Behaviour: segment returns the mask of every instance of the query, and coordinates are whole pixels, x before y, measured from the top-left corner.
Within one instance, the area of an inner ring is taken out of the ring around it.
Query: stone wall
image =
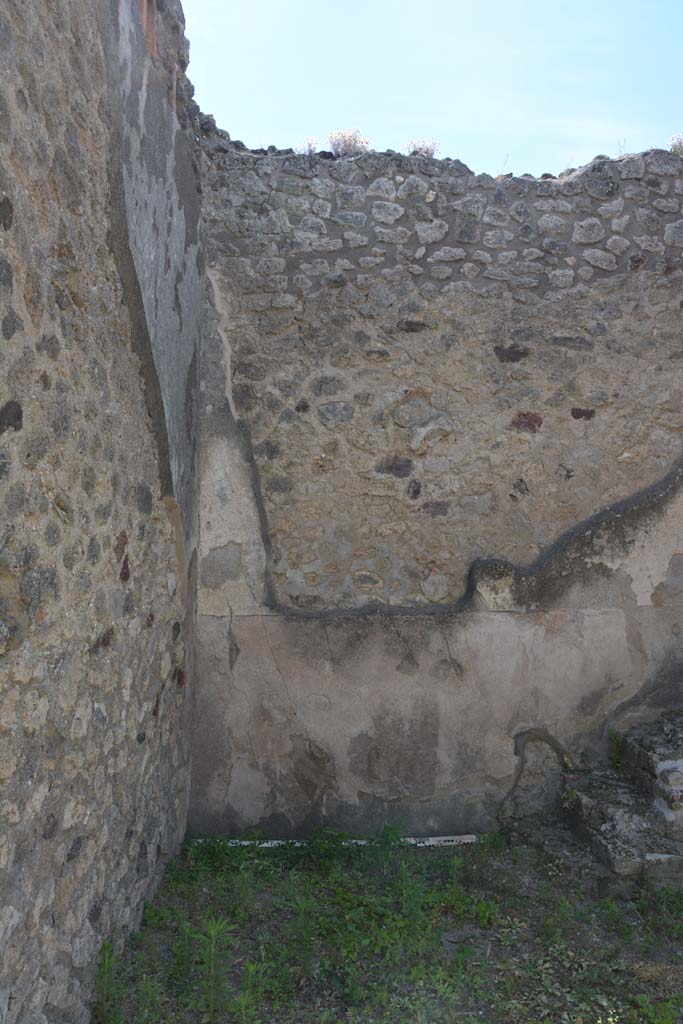
[[[85,1022],[100,941],[132,929],[190,821],[200,831],[236,832],[255,825],[286,836],[323,823],[372,832],[384,822],[431,833],[486,829],[528,804],[551,807],[564,766],[603,747],[608,729],[680,703],[683,656],[682,398],[683,172],[680,158],[662,150],[594,163],[556,178],[474,176],[461,162],[370,153],[350,161],[246,149],[199,116],[185,72],[188,54],[179,0],[59,0],[37,5],[8,0],[0,13],[0,1008],[1,1024]],[[195,727],[191,795],[189,722],[191,692]],[[206,279],[202,219],[209,229]]]
[[[194,137],[183,132],[169,102],[169,65],[177,70],[176,89],[186,101],[189,90],[182,77],[186,56],[179,7],[168,3],[158,21],[156,64],[147,53],[135,6],[127,1],[88,5],[76,0],[31,4],[10,0],[0,11],[0,715],[0,1015],[3,1024],[87,1021],[97,952],[103,937],[129,932],[185,831],[190,750],[186,728],[191,670],[192,589],[188,574],[196,532],[193,498],[194,368],[202,294]],[[179,104],[184,124],[194,116],[192,106]]]
[[[230,350],[236,412],[249,428],[269,525],[272,597],[283,606],[307,609],[437,603],[459,598],[472,559],[494,553],[520,563],[531,562],[561,531],[664,474],[680,454],[681,378],[672,372],[681,353],[680,319],[683,176],[679,157],[661,151],[611,162],[604,159],[557,179],[473,176],[462,163],[376,154],[340,161],[223,152],[223,139],[208,140],[205,211],[213,245],[212,273],[222,302],[231,304],[223,331]]]
[[[371,153],[347,161],[247,150],[206,126],[203,201],[214,308],[206,335],[202,379],[198,625],[199,688],[191,818],[197,828],[232,831],[256,824],[287,834],[321,823],[373,829],[386,820],[426,832],[486,828],[525,791],[527,765],[573,758],[601,746],[610,723],[680,700],[681,628],[681,503],[683,174],[681,159],[663,150],[594,163],[556,178],[474,176],[461,162]]]

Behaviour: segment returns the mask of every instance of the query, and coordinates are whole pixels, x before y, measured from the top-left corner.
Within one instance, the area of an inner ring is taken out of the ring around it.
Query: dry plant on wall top
[[[368,150],[369,146],[369,140],[363,137],[358,129],[348,129],[330,133],[329,138],[329,143],[331,151],[338,157],[351,157],[360,155]]]
[[[308,136],[303,141],[297,151],[299,154],[309,156],[314,156],[317,152],[319,148],[319,142],[317,138],[318,137]]]
[[[440,148],[438,141],[434,139],[412,139],[406,145],[404,149],[405,154],[409,156],[419,156],[434,157]]]

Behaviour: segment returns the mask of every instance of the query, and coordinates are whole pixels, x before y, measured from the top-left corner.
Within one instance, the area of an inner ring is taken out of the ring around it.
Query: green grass
[[[257,849],[232,847],[220,840],[186,845],[180,859],[169,866],[158,897],[147,906],[142,927],[117,959],[105,943],[99,971],[95,1024],[406,1024],[453,1024],[478,1021],[488,1024],[683,1024],[683,892],[643,888],[630,898],[596,897],[594,879],[571,872],[528,846],[508,846],[500,836],[461,850],[417,850],[404,846],[395,830],[387,830],[365,847],[347,846],[336,833],[321,831],[306,848]]]

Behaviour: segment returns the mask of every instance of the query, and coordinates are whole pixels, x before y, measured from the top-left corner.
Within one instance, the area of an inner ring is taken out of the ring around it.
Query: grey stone
[[[411,175],[399,186],[398,193],[399,198],[405,198],[417,195],[426,195],[429,189],[428,183],[421,178],[415,175]]]
[[[506,210],[498,208],[494,206],[489,206],[485,211],[482,218],[482,223],[498,226],[504,226],[510,223],[510,216]]]
[[[600,249],[588,249],[583,252],[583,258],[593,266],[608,271],[616,269],[617,264],[614,254]]]
[[[662,253],[665,251],[665,245],[659,237],[651,235],[635,235],[634,240],[639,247],[647,252]]]
[[[442,220],[437,220],[429,222],[418,222],[415,226],[416,233],[419,241],[423,244],[440,241],[445,237],[448,232],[449,228],[448,224]]]
[[[666,225],[664,232],[664,240],[667,245],[671,245],[683,247],[683,220],[680,220]]]
[[[639,230],[652,234],[659,233],[661,226],[661,217],[651,209],[647,208],[640,208],[635,210],[635,217]]]
[[[589,218],[579,222],[574,225],[572,237],[572,241],[582,244],[589,244],[594,243],[603,238],[605,234],[605,230],[602,222],[595,218]]]
[[[337,193],[337,203],[340,208],[359,208],[363,206],[365,202],[366,194],[364,189],[358,186],[347,186],[340,189]]]
[[[555,287],[560,288],[568,288],[573,284],[574,278],[574,271],[568,268],[566,269],[559,269],[547,272],[550,283]]]
[[[518,200],[511,205],[510,209],[510,213],[513,218],[520,223],[528,221],[531,215],[530,209],[527,203],[522,200]]]
[[[420,586],[423,593],[428,600],[435,603],[442,601],[448,596],[448,578],[442,573],[434,571],[428,577],[420,582]]]
[[[650,174],[667,176],[679,174],[681,170],[681,158],[676,154],[669,151],[659,150],[653,150],[644,155],[646,169]]]
[[[566,221],[559,216],[552,214],[543,214],[538,221],[538,228],[541,232],[556,235],[562,235],[566,230],[568,225]]]
[[[374,201],[371,208],[372,217],[377,221],[384,224],[392,224],[403,216],[405,212],[405,208],[397,204],[383,201]]]
[[[396,188],[394,183],[390,177],[379,177],[371,183],[367,190],[367,196],[380,196],[384,199],[389,200],[393,200],[396,195]]]
[[[597,212],[600,217],[612,217],[621,213],[624,208],[624,201],[623,197],[619,196],[617,198],[609,202],[600,205]]]
[[[645,162],[642,156],[629,156],[621,158],[618,163],[618,168],[620,175],[623,179],[639,179],[643,177],[645,173]]]
[[[612,236],[606,243],[607,248],[618,256],[622,255],[630,248],[630,244],[627,239],[619,236]]]
[[[655,209],[665,213],[672,213],[679,212],[680,208],[680,200],[673,197],[668,198],[656,198],[652,204]]]
[[[369,245],[369,237],[355,232],[348,231],[343,234],[344,239],[350,248],[354,249],[363,247]]]
[[[353,418],[354,412],[354,408],[352,404],[344,401],[336,401],[322,404],[318,409],[318,417],[325,427],[329,427],[348,422]]]
[[[487,491],[487,492],[475,495],[465,495],[460,498],[458,503],[465,512],[480,515],[484,515],[490,513],[494,506],[495,497],[493,491]]]
[[[367,221],[367,214],[357,211],[342,211],[336,212],[334,219],[337,222],[349,227],[360,228],[364,227]]]
[[[502,248],[514,238],[513,233],[503,228],[499,228],[495,230],[484,232],[482,239],[483,244],[491,248]]]
[[[429,259],[428,262],[439,261],[446,262],[464,260],[466,257],[466,253],[464,249],[460,248],[454,248],[446,246],[435,251]]]
[[[319,217],[307,213],[301,220],[299,225],[300,231],[309,232],[316,234],[327,234],[327,227],[324,221]]]

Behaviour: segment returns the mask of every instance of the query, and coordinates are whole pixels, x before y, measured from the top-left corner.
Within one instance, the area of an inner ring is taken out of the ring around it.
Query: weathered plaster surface
[[[152,362],[150,388],[157,387],[161,408],[155,411],[161,443],[165,493],[174,495],[181,506],[188,547],[194,547],[196,518],[194,465],[196,441],[195,418],[197,343],[203,311],[203,251],[201,245],[199,168],[192,134],[183,129],[168,99],[168,80],[163,68],[146,58],[135,4],[119,1],[116,26],[101,12],[100,19],[110,53],[107,65],[115,126],[110,164],[116,177],[124,249],[132,260],[144,320]],[[185,58],[184,51],[177,53],[184,40],[173,39],[175,59]]]
[[[191,818],[197,828],[235,832],[258,823],[279,834],[293,834],[324,823],[370,831],[386,820],[420,833],[491,829],[518,781],[521,736],[541,731],[577,764],[582,751],[600,749],[609,728],[681,702],[683,605],[680,586],[680,556],[671,555],[659,582],[639,602],[631,582],[643,573],[643,550],[680,549],[683,500],[677,498],[666,515],[641,528],[630,552],[597,542],[595,560],[601,571],[573,584],[570,578],[562,596],[545,609],[494,611],[487,591],[474,593],[469,610],[441,615],[296,618],[279,614],[198,617],[199,678],[196,712],[202,734],[194,756]]]

